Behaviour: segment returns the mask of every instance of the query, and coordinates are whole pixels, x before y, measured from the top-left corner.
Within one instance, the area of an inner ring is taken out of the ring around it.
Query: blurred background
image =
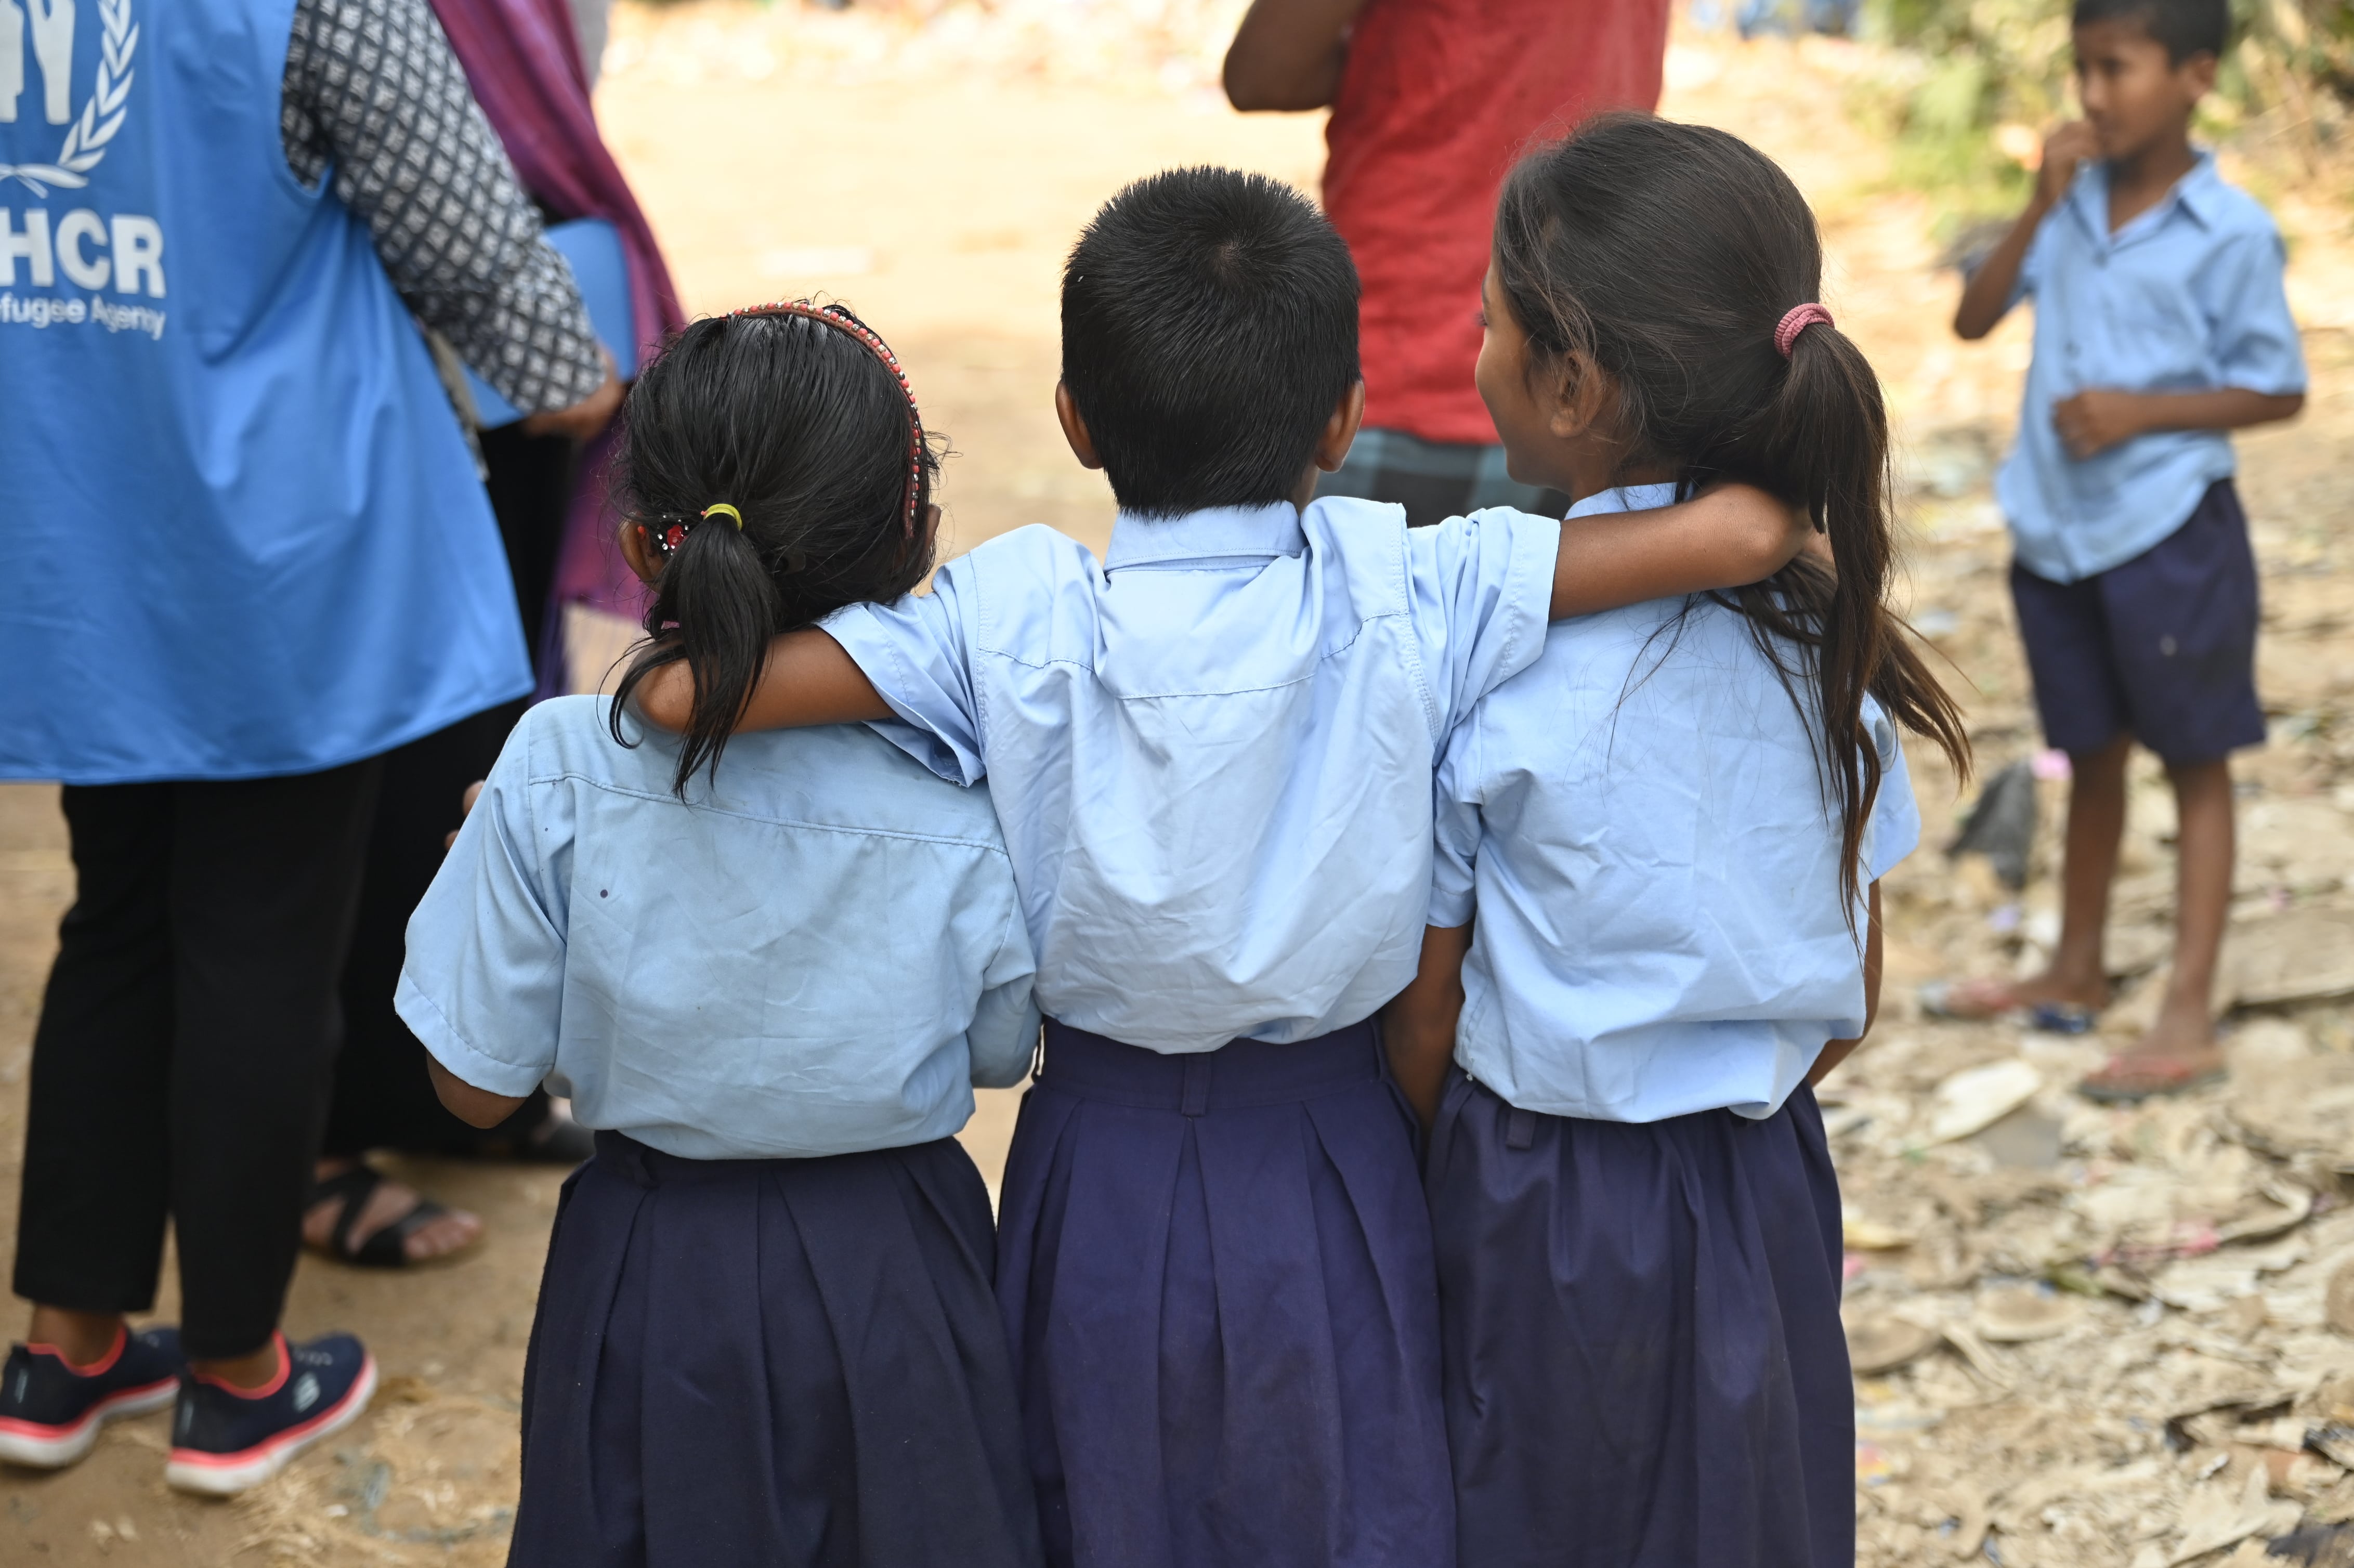
[[[2056,936],[2056,840],[2065,759],[2041,756],[2003,577],[2009,554],[1988,482],[2009,441],[2030,345],[2024,312],[1977,345],[1951,337],[1957,268],[2023,200],[2045,129],[2069,110],[2065,0],[1700,0],[1675,22],[1661,113],[1731,129],[1785,164],[1819,212],[1833,264],[1826,302],[1875,359],[1899,425],[1909,613],[1967,705],[1982,779],[2025,763],[2010,880],[1985,855],[1940,853],[1973,801],[1927,757],[1914,761],[1929,841],[1890,881],[1889,998],[1877,1035],[1825,1094],[1848,1197],[1849,1324],[1859,1367],[1858,1510],[1866,1564],[1986,1559],[2010,1568],[2173,1568],[2176,1564],[2354,1558],[2330,1528],[2354,1513],[2354,340],[2353,8],[2340,0],[2239,0],[2243,38],[2203,118],[2230,176],[2269,206],[2290,242],[2289,290],[2314,375],[2303,419],[2242,440],[2242,481],[2267,595],[2260,673],[2273,740],[2243,763],[2241,863],[2223,997],[2234,1071],[2230,1084],[2139,1109],[2096,1109],[2068,1087],[2147,1020],[2170,923],[2171,802],[2153,763],[2140,764],[2109,959],[2126,1000],[2083,1040],[1920,1019],[1911,992],[1932,975],[2033,967]],[[1053,421],[1058,265],[1079,224],[1123,182],[1165,165],[1216,161],[1317,187],[1323,115],[1235,115],[1217,82],[1243,0],[857,0],[847,5],[618,0],[608,18],[596,103],[605,133],[657,231],[690,313],[810,293],[849,301],[900,350],[931,426],[954,444],[943,490],[951,554],[1016,525],[1047,523],[1100,549],[1113,516],[1108,489],[1070,460]],[[112,1427],[91,1462],[52,1479],[0,1474],[0,1560],[14,1563],[499,1563],[515,1489],[514,1405],[557,1171],[408,1160],[408,1176],[489,1220],[489,1244],[426,1275],[368,1275],[305,1258],[289,1327],[346,1326],[366,1336],[388,1374],[375,1413],[333,1445],[233,1505],[203,1505],[162,1490],[153,1423]],[[52,789],[0,788],[0,1190],[15,1187],[31,1024],[72,875]],[[570,683],[593,688],[630,635],[627,621],[574,607]],[[995,1095],[966,1137],[993,1177],[1015,1101]]]

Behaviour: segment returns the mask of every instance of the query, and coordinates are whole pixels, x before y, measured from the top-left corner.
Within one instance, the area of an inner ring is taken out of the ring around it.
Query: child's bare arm
[[[2085,157],[2098,155],[2097,138],[2085,122],[2071,122],[2056,129],[2046,140],[2036,187],[2019,219],[1967,281],[1954,320],[1954,331],[1966,341],[1977,341],[1990,332],[2008,312],[2027,254],[2043,217],[2063,199],[2078,165]]]
[[[527,1097],[511,1097],[495,1094],[466,1083],[454,1075],[429,1054],[427,1059],[429,1076],[440,1103],[453,1115],[472,1127],[486,1129],[497,1126],[525,1103]]]
[[[735,728],[737,732],[891,719],[895,715],[841,645],[822,630],[803,630],[784,634],[770,641],[765,668]],[[681,661],[663,668],[640,683],[634,700],[649,723],[673,732],[684,732],[692,715],[693,685],[689,667]]]
[[[1455,1044],[1456,1025],[1465,999],[1459,972],[1469,945],[1472,927],[1427,927],[1416,978],[1385,1007],[1382,1016],[1383,1037],[1392,1073],[1426,1128],[1435,1121]]]
[[[1239,111],[1304,111],[1331,104],[1346,57],[1346,32],[1364,0],[1256,0],[1240,24],[1223,64],[1223,82],[1231,105]]]
[[[1756,582],[1781,569],[1801,550],[1813,530],[1797,510],[1765,492],[1745,484],[1725,483],[1681,503],[1651,511],[1589,515],[1564,524],[1550,612],[1556,619],[1710,589],[1733,588]]]
[[[2139,435],[2163,430],[2212,429],[2227,430],[2292,418],[2303,410],[2304,393],[2269,394],[2234,387],[2176,393],[2140,393],[2102,388],[2086,389],[2053,405],[2053,423],[2072,456],[2081,461]]]
[[[1978,341],[1990,333],[2009,311],[2026,255],[2049,208],[2038,196],[1967,280],[1952,324],[1956,334],[1966,341]]]
[[[1817,1086],[1862,1043],[1875,1022],[1879,1004],[1882,967],[1882,925],[1880,884],[1876,881],[1871,885],[1869,898],[1869,923],[1864,964],[1866,1013],[1862,1031],[1853,1038],[1828,1042],[1804,1080],[1810,1088]]]

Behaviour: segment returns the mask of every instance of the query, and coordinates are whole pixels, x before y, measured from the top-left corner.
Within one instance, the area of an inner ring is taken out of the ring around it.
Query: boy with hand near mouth
[[[2227,431],[2294,417],[2303,406],[2306,372],[2283,288],[2284,248],[2270,217],[2189,141],[2194,106],[2213,85],[2230,27],[2227,0],[2078,0],[2073,17],[2076,78],[2085,117],[2052,133],[2028,208],[1967,283],[1954,323],[1963,339],[1983,338],[2023,296],[2036,298],[2034,348],[2016,445],[1996,482],[2015,541],[2012,588],[2046,738],[2073,760],[2060,945],[2044,973],[2014,982],[1981,979],[1929,990],[1931,1012],[1970,1018],[2027,1009],[2041,1026],[2081,1032],[2109,1001],[2102,939],[2125,817],[2126,758],[2137,738],[2164,760],[2179,808],[2178,924],[2171,984],[2153,1029],[2080,1087],[2094,1099],[2127,1100],[2179,1091],[2221,1075],[2222,1061],[2211,1024],[2211,987],[2231,894],[2235,839],[2229,753],[2265,736],[2253,679],[2258,587]]]

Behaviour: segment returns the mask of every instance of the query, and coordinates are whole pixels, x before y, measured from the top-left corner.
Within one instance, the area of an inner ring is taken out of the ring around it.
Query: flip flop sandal
[[[2062,1002],[2048,1002],[2034,1005],[2029,1012],[2029,1026],[2041,1032],[2071,1036],[2080,1036],[2090,1033],[2097,1026],[2100,1010],[2078,1004]]]
[[[1954,1021],[1991,1022],[2017,1010],[2015,1004],[2007,1001],[1999,1002],[1993,998],[2009,995],[2009,988],[1999,981],[1980,978],[1956,981],[1934,980],[1921,986],[1918,992],[1920,1006],[1926,1016]]]
[[[305,1202],[305,1211],[331,1199],[340,1205],[326,1255],[351,1266],[396,1269],[418,1266],[406,1252],[405,1242],[410,1234],[451,1213],[446,1207],[422,1196],[409,1213],[380,1228],[356,1247],[352,1246],[352,1232],[376,1191],[387,1179],[364,1162],[348,1171],[314,1182]]]
[[[2228,1075],[2226,1068],[2220,1066],[2211,1067],[2168,1081],[2143,1076],[2138,1084],[2102,1083],[2100,1078],[2118,1071],[2121,1065],[2114,1060],[2097,1075],[2076,1085],[2078,1094],[2095,1103],[2108,1105],[2132,1105],[2154,1098],[2173,1097],[2223,1081]],[[2125,1068],[2126,1073],[2136,1073],[2136,1069]]]

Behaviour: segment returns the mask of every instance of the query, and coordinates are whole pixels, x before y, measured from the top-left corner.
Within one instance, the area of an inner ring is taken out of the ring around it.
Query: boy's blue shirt
[[[2048,581],[2073,582],[2106,570],[2147,552],[2182,524],[2211,484],[2233,473],[2236,465],[2228,432],[2210,430],[2153,431],[2082,461],[2070,457],[2052,422],[2053,406],[2084,389],[2168,394],[2236,387],[2271,396],[2303,392],[2306,379],[2300,341],[2284,291],[2285,249],[2274,224],[2258,202],[2221,180],[2211,154],[2200,152],[2194,165],[2157,206],[2110,234],[2106,164],[2088,160],[2031,241],[2014,298],[2035,298],[2033,348],[2015,448],[1999,473],[1995,491],[2011,525],[2020,564]]]
[[[1044,1012],[1067,1024],[1163,1054],[1211,1051],[1237,1037],[1294,1042],[1362,1022],[1415,975],[1432,865],[1432,768],[1447,734],[1470,705],[1542,650],[1561,531],[1559,522],[1498,508],[1409,533],[1402,507],[1327,497],[1300,513],[1288,504],[1206,510],[1164,520],[1120,514],[1103,564],[1072,539],[1036,525],[993,539],[941,568],[929,596],[845,609],[823,623],[909,727],[891,726],[945,778],[989,779],[1038,960],[1037,994]]]
[[[1480,702],[1449,741],[1437,778],[1437,848],[1429,924],[1448,928],[1473,922],[1455,1056],[1464,1070],[1515,1107],[1548,1115],[1642,1123],[1721,1107],[1756,1118],[1777,1111],[1829,1041],[1861,1033],[1865,1001],[1857,938],[1869,910],[1844,906],[1840,880],[1840,824],[1828,805],[1810,728],[1741,615],[1710,600],[1674,599],[1553,622],[1537,662]],[[1916,847],[1920,819],[1895,726],[1869,697],[1863,715],[1884,769],[1863,842],[1860,884],[1874,882]],[[1572,507],[1570,518],[1671,504],[1673,485],[1606,491]]]
[[[684,1159],[807,1158],[912,1145],[954,1134],[972,1115],[971,1084],[1011,1085],[1027,1069],[1038,1033],[1030,949],[988,791],[947,784],[862,726],[751,733],[731,739],[716,776],[697,774],[684,803],[671,790],[678,741],[656,731],[625,748],[607,730],[608,699],[578,695],[544,703],[524,715],[410,924],[396,1006],[432,1054],[461,1080],[497,1094],[521,1095],[557,1074],[585,1126],[616,1129]]]

